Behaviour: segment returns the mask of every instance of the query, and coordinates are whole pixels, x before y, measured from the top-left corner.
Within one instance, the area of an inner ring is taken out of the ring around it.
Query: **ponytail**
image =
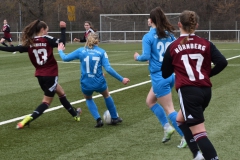
[[[24,46],[28,46],[27,47],[31,45],[32,46],[34,45],[33,38],[35,35],[39,33],[42,28],[46,29],[47,28],[47,24],[45,22],[38,20],[36,20],[32,22],[23,29],[22,41],[22,45]]]

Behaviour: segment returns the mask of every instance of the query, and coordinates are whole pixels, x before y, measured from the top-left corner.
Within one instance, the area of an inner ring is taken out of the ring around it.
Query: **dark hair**
[[[189,35],[195,31],[196,27],[196,24],[197,26],[199,20],[199,16],[193,11],[186,10],[182,12],[179,17],[179,21],[181,22],[183,28],[182,29],[187,32],[189,33]],[[188,40],[189,36],[187,37],[185,37],[181,42],[181,44],[185,44]]]
[[[91,29],[95,32],[98,30],[94,29],[92,22],[88,21],[85,21],[84,24],[87,23],[89,24]]]
[[[170,23],[164,13],[160,7],[155,7],[157,8],[152,9],[150,13],[150,17],[152,21],[156,26],[157,32],[158,37],[162,38],[167,37],[168,37],[168,36],[165,31],[167,31],[171,33],[175,30],[173,26]]]
[[[48,27],[46,23],[44,21],[36,20],[32,22],[23,29],[22,41],[22,45],[25,46],[29,46],[34,44],[33,41],[33,37],[37,34],[39,33],[42,28],[46,29]]]

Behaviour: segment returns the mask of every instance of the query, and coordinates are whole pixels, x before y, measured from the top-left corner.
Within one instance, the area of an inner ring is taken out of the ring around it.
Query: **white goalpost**
[[[100,41],[103,42],[136,42],[141,41],[143,35],[149,31],[149,27],[147,24],[147,19],[149,18],[149,14],[100,14]],[[165,13],[165,14],[172,25],[177,29],[177,24],[179,17],[180,13]]]

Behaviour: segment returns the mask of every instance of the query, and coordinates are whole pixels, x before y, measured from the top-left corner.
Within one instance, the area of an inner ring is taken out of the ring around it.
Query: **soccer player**
[[[74,41],[79,42],[86,42],[87,37],[89,33],[94,33],[95,32],[93,28],[92,23],[90,21],[85,21],[84,24],[85,31],[86,30],[82,39],[74,38]]]
[[[198,149],[198,146],[203,154],[205,160],[219,160],[218,156],[214,147],[208,138],[204,124],[204,112],[210,101],[211,97],[211,85],[210,77],[211,77],[219,73],[227,66],[227,62],[225,58],[215,46],[213,43],[205,39],[195,35],[195,30],[198,26],[199,17],[195,12],[186,10],[181,13],[179,19],[178,26],[180,30],[180,37],[172,43],[169,46],[166,51],[161,69],[163,77],[167,78],[172,75],[173,71],[176,75],[176,82],[175,86],[179,96],[181,109],[178,114],[177,119],[179,126],[183,132],[188,145],[194,154],[194,160],[200,160]],[[215,65],[212,69],[211,65],[211,61]]]
[[[171,90],[174,84],[175,78],[173,74],[167,79],[164,79],[160,70],[162,63],[163,59],[163,55],[167,47],[171,42],[175,40],[175,38],[173,34],[174,28],[169,22],[166,17],[164,13],[160,7],[155,7],[150,13],[150,18],[151,28],[149,32],[145,34],[142,40],[143,52],[141,56],[136,52],[134,55],[134,59],[137,61],[149,61],[149,67],[150,75],[152,82],[152,86],[150,90],[146,99],[146,104],[156,116],[164,129],[164,136],[162,140],[163,143],[169,141],[173,133],[175,128],[182,138],[181,137],[181,142],[178,146],[179,148],[183,148],[187,145],[184,138],[182,131],[178,127],[176,121],[177,112],[174,109],[172,99]],[[166,114],[167,112],[168,117],[172,123],[173,127],[169,124]]]
[[[4,19],[3,24],[4,24],[2,28],[2,32],[4,32],[4,37],[1,38],[0,43],[7,47],[9,46],[4,42],[5,40],[8,41],[9,45],[12,47],[13,46],[11,42],[12,42],[12,40],[10,32],[10,26],[8,24],[6,19]]]
[[[44,21],[35,20],[25,27],[23,31],[22,40],[22,46],[8,47],[0,47],[0,50],[9,52],[18,51],[21,53],[24,52],[28,52],[30,60],[35,68],[36,68],[35,75],[37,78],[40,86],[44,93],[43,99],[41,104],[34,110],[32,114],[25,117],[22,121],[17,124],[17,128],[20,129],[27,125],[34,120],[43,114],[43,113],[50,105],[54,97],[55,93],[57,93],[59,97],[60,102],[69,113],[73,116],[75,121],[80,121],[80,114],[81,110],[80,108],[76,109],[72,107],[72,106],[67,99],[64,91],[62,87],[58,83],[58,66],[53,54],[53,48],[58,46],[59,42],[65,43],[66,22],[60,21],[61,34],[61,38],[57,39],[53,37],[47,35],[48,29],[47,25]]]
[[[86,103],[91,114],[93,116],[97,123],[95,126],[97,128],[103,126],[103,122],[99,114],[98,109],[95,103],[92,98],[93,91],[99,92],[104,98],[106,106],[108,109],[112,119],[110,123],[114,125],[122,122],[122,118],[118,117],[116,107],[112,98],[109,93],[107,84],[104,76],[102,71],[102,67],[111,75],[125,85],[130,81],[128,78],[124,78],[115,71],[110,65],[106,51],[99,47],[98,46],[99,41],[98,34],[94,33],[90,33],[87,38],[87,43],[86,41],[85,47],[82,47],[66,55],[63,51],[65,49],[64,44],[60,43],[58,49],[60,56],[63,61],[71,61],[76,59],[80,59],[81,71],[81,81],[80,79],[82,93],[83,93],[86,100]]]
[[[4,37],[1,38],[0,43],[7,47],[9,46],[5,43],[5,40],[8,41],[9,45],[12,47],[13,47],[12,42],[11,44],[12,40],[10,32],[10,26],[8,24],[6,19],[4,19],[3,24],[4,24],[1,30],[2,30],[3,33],[4,31]],[[13,52],[14,55],[16,52]]]

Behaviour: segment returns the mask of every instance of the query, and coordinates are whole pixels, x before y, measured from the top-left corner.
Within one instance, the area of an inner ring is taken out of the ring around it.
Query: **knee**
[[[146,104],[148,107],[149,108],[150,108],[157,103],[152,101],[151,101],[147,99],[146,100]]]

